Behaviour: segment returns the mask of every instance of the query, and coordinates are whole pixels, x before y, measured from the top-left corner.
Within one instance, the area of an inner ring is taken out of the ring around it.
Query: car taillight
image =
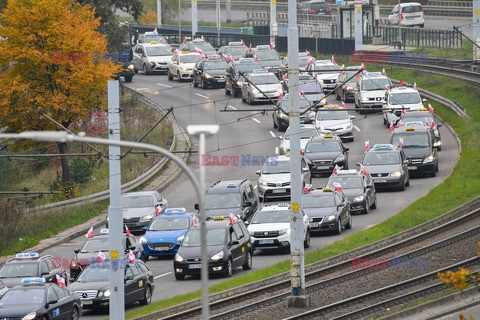
[[[312,13],[316,10],[311,9],[307,12]]]
[[[400,19],[403,20],[404,18],[404,14],[402,11]]]
[[[327,8],[326,11],[331,11],[331,8]]]

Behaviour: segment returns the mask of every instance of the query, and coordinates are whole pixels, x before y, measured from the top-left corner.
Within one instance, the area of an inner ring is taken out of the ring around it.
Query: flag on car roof
[[[128,225],[125,225],[126,235],[129,236],[131,235],[131,233],[128,227],[126,226]]]
[[[394,129],[394,125],[392,121],[389,126],[389,131],[393,131]]]
[[[155,209],[154,215],[155,213],[156,217],[159,213],[160,215],[160,211],[161,207],[160,205],[157,205]]]
[[[252,51],[251,43],[250,42],[249,49],[247,50]]]
[[[414,89],[417,90],[418,90],[416,82],[414,84]]]
[[[404,124],[402,119],[400,119],[397,124],[397,127],[402,127]]]
[[[435,127],[435,124],[432,120],[431,127],[432,131]]]
[[[338,164],[336,164],[333,171],[333,174],[335,174],[339,171],[337,170],[340,170],[340,166],[339,168]]]
[[[308,192],[313,186],[312,184],[305,184],[305,186],[303,192],[304,193]]]
[[[282,91],[279,95],[279,100],[281,100],[283,96],[283,92]]]
[[[61,287],[65,287],[65,279],[57,274],[56,275],[56,280],[57,284]]]
[[[132,263],[135,261],[135,254],[131,251],[133,250],[129,250],[129,262]]]
[[[307,49],[306,52],[307,56],[310,56],[310,53]]]
[[[312,57],[310,57],[307,62],[307,65],[310,65],[314,62],[313,61]]]
[[[244,45],[245,45],[243,39],[241,39],[241,44]]]
[[[344,65],[343,63],[341,67],[340,65],[340,73],[343,73]]]
[[[335,59],[333,55],[332,54],[331,60],[334,64],[335,63]]]
[[[203,41],[207,41],[206,40],[202,34],[201,38]]]
[[[93,226],[91,226],[86,235],[87,240],[88,238],[92,238],[93,234]]]
[[[384,68],[382,70],[382,74],[386,76],[386,72]]]
[[[272,41],[270,45],[271,49],[275,49],[275,45]]]
[[[428,109],[433,115],[434,111],[433,107],[429,104],[428,105]]]
[[[282,80],[286,80],[288,76],[288,75],[289,74],[285,73],[282,78]]]
[[[184,43],[186,43],[187,40],[186,37],[184,37],[183,42]]]
[[[106,256],[105,255],[102,251],[99,251],[97,255],[96,261],[100,263],[105,261]]]
[[[342,105],[344,109],[345,107],[345,109],[349,107],[344,103],[346,102],[342,101]]]
[[[201,48],[195,47],[195,52],[199,54],[202,54],[203,52]]]
[[[360,164],[360,172],[361,170],[362,174],[367,175],[367,171],[365,167],[364,168],[363,164]]]
[[[226,62],[228,58],[228,56],[224,53],[222,53],[222,57]]]
[[[229,216],[229,220],[230,224],[234,225],[232,224],[234,224],[236,220],[236,216],[232,213],[230,213]]]
[[[255,53],[254,57],[254,61],[256,61],[257,63],[258,59],[256,55]]]
[[[337,182],[334,182],[333,185],[335,190],[337,191],[341,191],[342,189],[341,184]]]
[[[365,142],[365,151],[369,149],[369,140],[368,140],[366,141]]]
[[[403,80],[400,80],[399,85],[400,87],[404,86]]]
[[[400,136],[399,140],[399,144],[398,147],[402,147],[404,143],[403,137],[402,139]]]
[[[366,69],[363,63],[362,62],[361,67],[364,71]]]
[[[235,62],[234,61],[231,55],[229,61],[231,62]]]
[[[425,118],[425,125],[428,126],[429,126],[429,123],[427,118]]]
[[[181,51],[179,49],[175,49],[174,54],[174,55],[181,54]]]

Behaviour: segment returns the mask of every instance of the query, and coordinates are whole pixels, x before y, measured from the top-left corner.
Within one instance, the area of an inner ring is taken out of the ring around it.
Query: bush
[[[77,182],[78,183],[84,183],[89,181],[93,172],[93,168],[89,162],[84,159],[80,157],[76,157],[78,158],[74,158],[70,165],[71,174],[73,181]]]

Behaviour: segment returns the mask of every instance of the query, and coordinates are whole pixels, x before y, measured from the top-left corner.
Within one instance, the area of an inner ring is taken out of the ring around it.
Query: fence
[[[418,28],[411,28],[401,27],[402,45],[410,47],[423,47],[446,48],[454,48],[462,46],[462,35],[456,31],[452,30],[437,30]],[[373,32],[371,28],[367,33],[366,42],[370,42],[372,39],[371,37],[373,33],[377,36],[382,38],[384,44],[393,44],[399,41],[399,27],[376,27]]]

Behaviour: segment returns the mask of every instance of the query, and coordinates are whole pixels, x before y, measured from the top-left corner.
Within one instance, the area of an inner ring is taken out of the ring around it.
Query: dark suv
[[[244,75],[246,75],[258,69],[262,69],[262,64],[255,62],[253,58],[240,58],[238,61],[230,62],[227,69],[225,76],[225,94],[228,95],[232,94],[234,98],[235,97],[240,96],[243,83],[244,79]]]
[[[301,14],[328,15],[332,14],[331,13],[331,9],[329,5],[323,0],[315,0],[311,1],[307,1],[299,4],[297,12]]]
[[[206,192],[206,217],[220,217],[228,217],[230,213],[231,213],[243,220],[247,219],[257,210],[258,204],[258,198],[250,180],[243,180],[218,181],[211,186]],[[199,211],[199,206],[197,203],[194,208]]]

